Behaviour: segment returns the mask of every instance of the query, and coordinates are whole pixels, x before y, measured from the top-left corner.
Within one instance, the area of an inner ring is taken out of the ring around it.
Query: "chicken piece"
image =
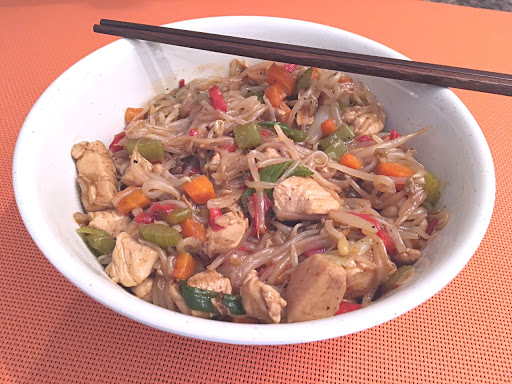
[[[348,299],[355,299],[363,296],[375,280],[376,275],[376,271],[374,270],[367,269],[361,266],[356,266],[352,267],[345,267],[346,277],[346,292],[344,297]]]
[[[126,287],[133,287],[143,282],[149,275],[152,272],[153,266],[159,256],[157,251],[147,246],[141,244],[134,240],[127,232],[121,232],[117,237],[115,247],[113,251],[111,263],[106,267],[105,272],[111,277],[114,282],[119,283]]]
[[[196,274],[190,277],[187,282],[189,286],[198,288],[204,290],[227,294],[232,294],[232,289],[230,281],[228,278],[224,277],[215,270],[208,270]]]
[[[132,287],[131,290],[134,295],[146,301],[151,303],[152,301],[152,297],[153,279],[152,277],[148,277],[141,283]]]
[[[284,220],[294,218],[290,216],[305,214],[313,215],[318,214],[326,214],[331,210],[335,210],[340,209],[341,205],[332,195],[319,185],[314,179],[292,176],[284,180],[275,187],[273,192],[274,204],[274,210],[278,219]]]
[[[102,210],[113,207],[112,199],[118,190],[116,171],[113,160],[108,151],[102,142],[96,141],[91,143],[84,141],[73,146],[71,153],[72,157],[77,160],[76,164],[78,175],[77,179],[82,192],[82,202],[87,212]]]
[[[125,185],[130,186],[142,186],[144,182],[148,180],[151,176],[153,165],[139,153],[137,149],[134,149],[130,158],[130,164],[126,170],[121,180]]]
[[[242,298],[242,305],[247,315],[268,323],[280,323],[281,319],[281,311],[287,304],[286,302],[274,288],[264,283],[258,279],[256,271],[252,269],[245,279],[240,289],[240,293]]]
[[[351,127],[356,135],[369,135],[380,132],[384,128],[385,122],[385,114],[380,103],[370,104],[371,105],[349,107],[343,115],[342,117],[342,121]]]
[[[420,259],[421,255],[422,255],[421,251],[416,249],[406,248],[405,252],[395,254],[395,255],[391,256],[392,261],[396,263],[401,265],[404,264],[409,265],[413,264]]]
[[[207,230],[207,236],[208,240],[206,244],[206,251],[208,255],[212,256],[215,254],[226,252],[237,248],[241,241],[248,227],[248,221],[243,216],[243,214],[236,214],[232,212],[229,212],[220,216],[215,219],[215,224],[216,224],[223,228],[219,230],[214,230],[209,226]]]
[[[305,101],[303,105],[299,110],[296,115],[296,120],[299,127],[304,127],[312,124],[314,120],[315,113],[318,108],[318,100],[314,94],[310,94],[310,95]],[[302,95],[305,91],[301,91],[299,94],[299,100],[302,99]]]
[[[119,214],[116,210],[107,210],[105,211],[89,212],[88,215],[89,220],[89,225],[93,227],[104,231],[108,233],[114,237],[125,230],[126,226],[130,223],[131,220],[128,216]]]
[[[297,266],[292,273],[290,281],[286,289],[285,299],[288,303],[287,322],[295,322],[313,320],[333,316],[337,311],[346,291],[346,273],[343,267],[332,261],[319,253],[308,258]]]
[[[282,157],[282,156],[276,148],[272,147],[268,146],[270,147],[266,147],[263,151],[263,155],[264,154],[266,158],[277,158]]]

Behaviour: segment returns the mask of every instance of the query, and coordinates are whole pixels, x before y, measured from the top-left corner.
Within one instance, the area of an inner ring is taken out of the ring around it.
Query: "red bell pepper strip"
[[[440,220],[436,217],[434,217],[430,222],[426,230],[426,233],[430,236],[436,227],[439,221]]]
[[[197,129],[191,129],[189,132],[189,136],[197,136],[199,133]]]
[[[351,214],[362,218],[368,221],[374,225],[377,229],[377,235],[383,242],[385,246],[386,250],[389,255],[394,255],[396,252],[396,248],[389,234],[381,224],[374,219],[371,215],[352,212],[348,212]]]
[[[255,192],[253,195],[248,198],[248,209],[250,214],[253,218],[254,230],[255,234],[259,235],[266,232],[265,217],[272,204],[271,200],[264,194],[263,209],[263,218],[258,213],[259,211],[257,206],[258,202],[257,195]]]
[[[372,141],[374,140],[370,137],[366,135],[362,135],[364,136],[361,136],[357,138],[356,139],[357,142],[361,142]]]
[[[184,79],[180,79],[179,82],[179,88],[181,88],[185,86],[185,81]]]
[[[177,207],[176,206],[175,204],[161,204],[157,202],[151,207],[150,211],[155,214],[160,216],[164,216],[168,214]]]
[[[209,93],[212,104],[214,108],[223,112],[227,112],[227,105],[225,100],[220,90],[217,86],[214,86],[209,89]]]
[[[156,214],[148,212],[140,212],[134,219],[137,223],[144,224],[149,224],[154,223]]]
[[[218,231],[224,228],[215,223],[215,219],[220,216],[222,215],[222,213],[220,209],[214,208],[210,208],[209,213],[209,219],[208,221],[209,225],[213,231]]]
[[[115,135],[113,140],[109,147],[110,150],[115,153],[124,149],[122,145],[119,145],[119,142],[123,139],[124,139],[126,135],[125,132],[122,132]]]
[[[284,67],[283,68],[287,70],[287,71],[291,73],[292,72],[294,71],[297,66],[296,64],[286,64],[282,66]]]
[[[361,308],[361,305],[356,303],[353,303],[345,301],[341,301],[338,311],[335,314],[335,316],[338,315],[353,311]]]
[[[397,133],[398,132],[394,129],[393,128],[389,136],[390,141],[391,140],[393,140],[400,137],[401,135]]]

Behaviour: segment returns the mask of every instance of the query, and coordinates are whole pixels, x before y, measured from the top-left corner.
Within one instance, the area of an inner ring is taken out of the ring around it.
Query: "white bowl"
[[[70,155],[71,145],[83,140],[101,140],[108,145],[114,134],[124,129],[123,115],[125,107],[142,105],[155,95],[175,87],[179,78],[189,79],[227,72],[227,65],[232,56],[137,41],[120,40],[98,50],[77,63],[59,77],[42,95],[29,114],[20,133],[15,150],[13,172],[16,200],[24,222],[35,242],[53,265],[74,284],[91,297],[117,312],[137,321],[168,332],[200,339],[239,344],[285,344],[319,340],[351,334],[386,322],[421,304],[439,291],[456,276],[476,250],[487,228],[493,208],[495,192],[495,178],[491,155],[485,139],[474,118],[458,98],[448,89],[385,79],[360,76],[388,112],[387,130],[394,128],[401,133],[408,133],[428,125],[435,127],[412,142],[420,160],[442,180],[442,201],[452,215],[450,223],[426,249],[422,259],[417,264],[417,274],[410,283],[366,308],[336,317],[303,323],[268,325],[237,324],[200,319],[167,310],[140,300],[112,282],[75,232],[77,227],[71,215],[81,209],[76,181],[75,164]],[[178,22],[170,25],[179,28],[305,45],[399,58],[405,57],[382,45],[362,37],[331,27],[295,20],[260,17],[219,17]]]

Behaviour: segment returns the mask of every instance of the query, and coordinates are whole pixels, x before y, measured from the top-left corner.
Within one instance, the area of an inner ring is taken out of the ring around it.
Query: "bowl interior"
[[[280,344],[319,340],[353,333],[385,322],[415,307],[433,295],[451,280],[469,260],[481,240],[489,222],[494,200],[495,183],[492,161],[486,142],[476,122],[460,100],[448,89],[379,78],[359,76],[382,104],[387,114],[387,130],[395,129],[404,135],[430,124],[434,128],[409,144],[417,151],[419,160],[442,180],[442,199],[452,216],[450,223],[427,248],[417,267],[418,272],[410,283],[367,308],[338,317],[299,324],[257,325],[223,323],[194,318],[162,309],[135,298],[112,282],[75,232],[76,226],[71,215],[81,209],[74,162],[70,155],[71,146],[79,141],[101,139],[108,146],[114,134],[123,130],[124,108],[143,105],[156,95],[176,87],[178,80],[227,73],[227,65],[233,56],[138,41],[121,40],[100,49],[77,63],[57,79],[40,98],[26,119],[17,143],[13,170],[16,199],[25,224],[38,246],[59,271],[87,294],[116,311],[138,321],[163,330],[191,337],[223,342],[247,344]],[[294,20],[257,17],[219,17],[174,23],[173,27],[392,57],[404,58],[394,51],[362,37],[330,27]]]

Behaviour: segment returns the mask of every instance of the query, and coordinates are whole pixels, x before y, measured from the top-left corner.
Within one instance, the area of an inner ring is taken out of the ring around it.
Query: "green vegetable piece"
[[[238,147],[242,149],[252,149],[262,144],[263,140],[261,133],[261,130],[258,124],[253,122],[234,128],[235,141]]]
[[[399,287],[407,280],[414,275],[415,271],[414,266],[402,266],[390,275],[387,280],[382,283],[383,294],[384,293]]]
[[[220,300],[223,305],[228,309],[230,314],[235,315],[244,315],[245,311],[242,304],[241,296],[237,295],[220,294],[216,292],[205,290],[190,286],[183,280],[180,285],[182,294],[185,301],[189,308],[193,310],[218,314],[219,313],[217,309],[213,304],[213,300]]]
[[[438,178],[431,173],[428,170],[424,177],[425,181],[425,189],[427,193],[427,197],[425,201],[431,204],[432,206],[436,204],[439,199],[441,194],[440,191],[440,182]]]
[[[300,164],[299,164],[296,169],[292,172],[290,176],[304,177],[308,177],[313,175],[313,172],[308,168]]]
[[[325,138],[319,141],[319,148],[324,151],[332,144],[338,141],[348,141],[354,138],[355,136],[354,132],[345,124],[342,124],[337,130]]]
[[[253,195],[257,191],[253,188],[247,188],[241,198],[241,202],[245,209],[247,209],[248,205],[248,198]]]
[[[305,132],[295,129],[292,128],[288,125],[284,123],[275,121],[267,121],[263,122],[259,122],[258,124],[262,126],[270,128],[274,128],[275,124],[279,125],[285,135],[291,139],[297,142],[302,142],[306,140],[308,136]]]
[[[106,232],[102,230],[92,227],[88,226],[86,227],[80,227],[77,231],[87,244],[97,256],[99,256],[110,253],[112,252],[115,246],[116,240]]]
[[[271,165],[264,168],[260,170],[260,180],[270,182],[276,182],[285,172],[292,163],[294,161],[287,161],[280,163]],[[290,175],[291,176],[307,177],[312,175],[314,173],[303,165],[299,164],[296,168]]]
[[[329,145],[324,151],[330,159],[334,160],[334,161],[338,162],[343,155],[347,152],[347,148],[345,143],[344,142],[340,140]]]
[[[139,236],[144,240],[152,243],[158,245],[161,249],[166,249],[170,247],[176,247],[181,239],[179,232],[173,228],[168,227],[162,224],[147,224],[139,227]]]
[[[246,97],[255,96],[257,97],[260,102],[260,103],[264,104],[265,103],[263,97],[264,93],[263,91],[259,91],[253,92],[254,91],[249,91],[246,96]]]
[[[138,152],[146,159],[151,162],[163,161],[165,156],[161,140],[142,138],[140,139],[133,139],[125,140],[124,147],[125,150],[130,156],[137,145]]]
[[[299,79],[296,84],[296,87],[297,91],[300,90],[304,90],[308,89],[310,85],[311,79],[314,69],[315,68],[309,67],[303,74]]]
[[[192,218],[192,210],[189,208],[179,207],[181,208],[176,208],[173,210],[168,214],[163,217],[164,220],[171,225],[175,225],[180,223],[188,218]]]

